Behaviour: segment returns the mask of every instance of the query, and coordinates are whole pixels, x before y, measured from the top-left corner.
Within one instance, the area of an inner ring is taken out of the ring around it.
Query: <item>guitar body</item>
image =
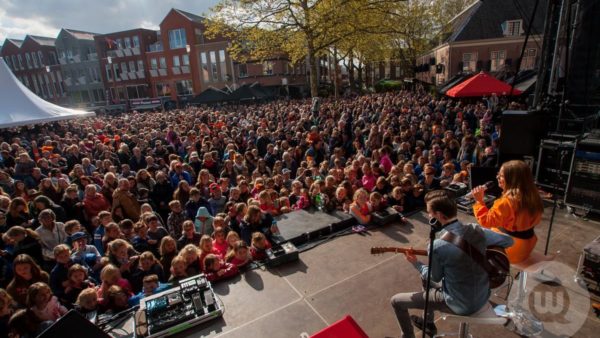
[[[502,285],[506,280],[510,272],[510,263],[504,248],[495,246],[491,246],[486,249],[486,258],[488,265],[488,269],[489,285],[490,289],[494,289]]]

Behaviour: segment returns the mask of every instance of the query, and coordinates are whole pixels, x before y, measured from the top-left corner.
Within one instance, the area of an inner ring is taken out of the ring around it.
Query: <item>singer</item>
[[[522,262],[529,257],[537,242],[537,238],[533,228],[540,222],[543,211],[543,204],[537,189],[530,169],[524,161],[514,160],[504,163],[497,174],[498,185],[503,191],[502,196],[495,201],[491,209],[487,208],[484,202],[485,185],[476,187],[472,190],[472,195],[476,202],[473,207],[474,214],[479,224],[486,228],[492,228],[492,230],[510,235],[514,241],[513,245],[505,250],[511,264]]]

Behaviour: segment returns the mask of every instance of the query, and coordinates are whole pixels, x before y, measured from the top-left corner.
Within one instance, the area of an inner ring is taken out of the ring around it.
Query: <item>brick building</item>
[[[28,88],[39,96],[53,103],[66,103],[67,92],[64,88],[60,65],[59,65],[56,51],[54,38],[29,35],[27,35],[24,40],[6,39],[0,51],[0,53],[17,78]]]
[[[87,107],[101,106],[106,103],[104,87],[101,76],[100,65],[96,51],[96,46],[94,40],[95,33],[62,28],[56,39],[56,48],[63,79],[64,86],[67,92],[68,106]]]
[[[126,104],[129,100],[153,97],[146,58],[146,53],[157,40],[157,31],[139,28],[135,29],[94,36],[95,43],[99,61],[102,80],[104,84],[106,100],[112,104]]]
[[[416,61],[416,78],[424,82],[436,85],[441,85],[460,74],[469,74],[478,72],[482,70],[490,72],[500,77],[504,77],[515,72],[517,63],[525,38],[527,23],[533,11],[534,1],[522,2],[517,7],[514,1],[508,0],[498,0],[494,1],[476,1],[449,22],[449,32],[443,36],[442,43],[426,53],[418,57]],[[541,52],[544,21],[548,0],[543,0],[539,3],[537,12],[533,21],[530,38],[526,47],[520,70],[532,70],[537,66]]]

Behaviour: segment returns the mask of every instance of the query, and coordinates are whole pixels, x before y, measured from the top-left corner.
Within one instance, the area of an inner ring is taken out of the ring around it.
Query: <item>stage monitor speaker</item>
[[[578,0],[578,6],[573,5],[573,14],[577,16],[574,21],[576,25],[572,39],[572,46],[569,61],[569,69],[567,85],[567,97],[572,105],[571,109],[576,114],[580,116],[587,114],[585,111],[578,114],[577,106],[587,107],[591,106],[600,107],[600,25],[597,20],[600,16],[600,1],[596,0]]]
[[[503,163],[509,160],[516,159],[522,159],[526,156],[532,157],[537,156],[537,150],[543,134],[546,128],[542,113],[537,111],[527,111],[507,110],[502,113],[500,147],[500,162]]]
[[[39,335],[37,338],[79,338],[83,337],[88,338],[110,338],[110,336],[77,312],[76,310],[71,310]]]

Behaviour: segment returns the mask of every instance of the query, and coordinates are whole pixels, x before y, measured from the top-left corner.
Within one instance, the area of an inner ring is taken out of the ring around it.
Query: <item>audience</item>
[[[203,271],[212,282],[232,277],[253,261],[264,260],[278,228],[273,217],[300,209],[317,208],[324,212],[347,212],[357,218],[360,232],[371,224],[370,213],[390,206],[398,212],[412,212],[424,206],[423,197],[427,191],[468,179],[469,165],[495,166],[500,135],[499,125],[490,121],[493,113],[481,102],[467,104],[443,98],[439,100],[421,91],[404,91],[333,100],[324,98],[317,114],[312,112],[310,100],[270,102],[258,105],[189,108],[167,112],[131,113],[0,130],[0,231],[2,235],[0,269],[0,324],[12,332],[35,332],[44,321],[55,321],[71,307],[85,314],[91,311],[117,312],[138,303],[141,298]]]

